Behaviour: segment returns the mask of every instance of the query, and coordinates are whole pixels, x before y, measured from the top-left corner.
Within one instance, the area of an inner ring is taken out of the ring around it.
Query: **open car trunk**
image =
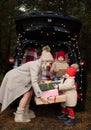
[[[80,111],[85,109],[86,91],[87,82],[86,81],[86,73],[84,67],[85,69],[84,63],[82,58],[81,60],[81,55],[79,51],[78,42],[80,34],[80,31],[82,24],[79,20],[72,16],[61,13],[53,12],[34,12],[32,13],[27,14],[17,17],[15,20],[17,36],[17,44],[14,55],[14,62],[12,66],[13,68],[18,66],[31,60],[35,60],[39,58],[41,51],[42,47],[46,45],[49,45],[51,49],[51,51],[53,55],[57,53],[61,49],[65,51],[67,55],[69,65],[73,64],[71,63],[76,63],[79,65],[79,69],[75,78],[78,85],[78,90],[77,90],[79,95],[78,100],[77,107],[76,105],[76,110]],[[35,55],[35,52],[37,52],[37,55]]]

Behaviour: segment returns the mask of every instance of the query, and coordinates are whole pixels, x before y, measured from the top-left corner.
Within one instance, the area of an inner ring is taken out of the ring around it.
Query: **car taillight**
[[[11,57],[11,55],[8,59],[9,64],[13,64],[14,62],[14,57]]]

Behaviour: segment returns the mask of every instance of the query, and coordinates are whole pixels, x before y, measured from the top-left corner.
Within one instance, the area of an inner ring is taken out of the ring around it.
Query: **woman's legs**
[[[14,117],[15,122],[28,122],[32,120],[27,116],[25,112],[25,108],[30,101],[32,96],[32,92],[33,94],[32,90],[30,90],[24,94],[19,103],[19,105],[15,114],[15,119]]]
[[[29,109],[29,107],[30,105],[29,105],[32,97],[33,91],[31,90],[29,91],[29,93],[27,93],[26,95],[24,95],[25,97],[23,97],[23,99],[21,99],[20,103],[19,103],[19,107],[24,107],[25,113],[27,117],[30,119],[31,118],[32,119],[32,118],[35,118],[37,116],[35,115],[34,111]],[[24,103],[24,104],[21,103],[23,102],[25,97],[28,97],[28,100],[26,101],[26,104]],[[30,96],[29,95],[30,95]],[[25,105],[24,105],[25,104]],[[25,107],[24,107],[25,106]]]
[[[24,94],[19,103],[19,106],[17,107],[21,108],[25,108],[27,104],[28,106],[30,102],[32,97],[33,92],[32,89],[30,90]]]

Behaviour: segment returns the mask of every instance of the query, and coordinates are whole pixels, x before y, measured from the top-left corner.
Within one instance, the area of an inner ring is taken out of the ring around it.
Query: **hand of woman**
[[[41,99],[44,104],[49,104],[48,101],[48,99],[46,97],[42,96],[41,95]]]

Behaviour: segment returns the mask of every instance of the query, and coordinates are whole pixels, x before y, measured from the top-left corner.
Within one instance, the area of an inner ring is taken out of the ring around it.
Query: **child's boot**
[[[15,114],[14,121],[17,122],[30,122],[32,120],[28,118],[24,112],[24,108],[20,108],[18,107],[16,112],[13,114]]]
[[[62,115],[57,116],[58,119],[67,119],[68,117],[69,116],[65,113],[60,114]]]
[[[69,118],[68,116],[68,118],[65,122],[66,125],[74,125],[75,123],[75,119],[73,118]]]

